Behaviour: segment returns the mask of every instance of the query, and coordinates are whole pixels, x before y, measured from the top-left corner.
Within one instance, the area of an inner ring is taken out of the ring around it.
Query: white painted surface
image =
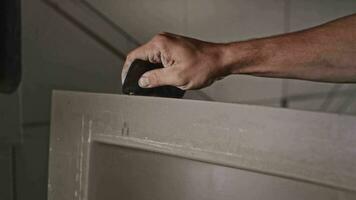
[[[266,199],[284,199],[287,190],[291,199],[298,199],[305,194],[307,199],[341,199],[345,195],[354,200],[356,193],[356,167],[354,158],[356,153],[355,141],[356,117],[253,106],[199,101],[103,94],[56,91],[53,95],[50,152],[49,200],[69,199],[78,191],[74,199],[86,198],[88,194],[89,177],[88,172],[91,166],[100,166],[100,164],[89,163],[94,143],[112,144],[114,149],[121,146],[169,155],[234,168],[242,173],[251,172],[256,175],[258,180],[267,181],[275,187],[272,192],[266,194]],[[107,157],[101,156],[106,163],[115,162],[116,158],[115,153],[109,153]],[[238,187],[251,180],[251,176],[247,175],[245,180],[234,179]],[[179,188],[172,188],[171,192],[181,194],[191,190]],[[251,190],[242,191],[241,196],[251,197]],[[258,187],[256,183],[254,189],[258,193],[265,190],[264,186]],[[193,174],[182,181],[195,180]],[[182,170],[190,171],[192,164]],[[238,195],[232,192],[227,195]],[[167,185],[175,181],[169,180]],[[157,164],[157,168],[163,167]],[[116,174],[115,169],[111,173]],[[211,189],[216,189],[213,185]]]

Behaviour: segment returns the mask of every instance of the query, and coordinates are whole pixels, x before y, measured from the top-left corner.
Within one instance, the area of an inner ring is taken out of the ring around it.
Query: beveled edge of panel
[[[257,151],[256,146],[241,147],[244,137],[253,142],[261,133],[260,128],[273,136],[280,137],[290,143],[292,150],[303,150],[298,147],[299,142],[291,143],[295,138],[296,132],[286,133],[287,128],[267,118],[283,116],[277,119],[288,124],[299,118],[294,124],[300,125],[305,122],[303,118],[307,118],[323,125],[328,138],[322,135],[316,137],[307,135],[313,132],[303,128],[302,134],[310,144],[306,150],[310,150],[315,139],[315,145],[325,141],[332,142],[332,130],[327,130],[329,122],[342,123],[348,127],[344,128],[337,126],[336,130],[344,130],[348,135],[339,142],[341,151],[350,150],[347,156],[356,156],[356,147],[351,147],[347,140],[355,141],[356,137],[350,133],[356,129],[356,117],[312,112],[254,106],[191,100],[182,100],[161,98],[129,96],[75,92],[55,91],[53,95],[51,133],[49,191],[57,190],[58,185],[67,191],[73,192],[74,199],[87,199],[86,193],[90,143],[95,142],[100,142],[141,149],[227,166],[315,184],[343,191],[356,192],[356,177],[349,172],[332,172],[335,174],[326,174],[328,166],[315,166],[291,157],[277,157],[282,155],[279,149],[271,146],[273,155],[269,152]],[[159,122],[170,121],[170,111],[176,111],[181,122],[173,126],[180,130],[169,131],[170,125],[159,126]],[[191,116],[195,113],[193,109],[200,113],[206,114],[208,118],[188,116],[195,121],[188,124],[183,114],[188,111]],[[66,183],[68,177],[61,177],[69,168],[76,173],[71,177],[75,184],[71,185],[61,185]],[[208,120],[215,115],[225,118],[226,122],[222,122],[220,127]],[[281,134],[272,133],[274,127],[262,126],[269,123],[276,126],[281,126]],[[340,168],[352,168],[356,161],[351,161]],[[311,121],[307,128],[314,129],[318,127]],[[49,200],[60,199],[55,195],[49,194]],[[252,124],[251,115],[260,121]],[[247,135],[241,130],[250,128]],[[214,138],[217,132],[223,138]],[[307,158],[307,155],[299,155],[301,159]],[[236,117],[237,122],[231,121],[231,117]],[[141,114],[132,113],[133,108]],[[251,123],[248,127],[243,127],[245,123]],[[209,129],[204,129],[200,125],[209,127]],[[76,164],[69,165],[74,159]],[[260,127],[253,128],[254,124]],[[299,129],[296,125],[293,129]],[[68,145],[71,148],[63,148]],[[187,134],[188,130],[193,133]],[[155,117],[160,119],[150,119]],[[346,144],[346,148],[341,146]],[[68,160],[68,156],[72,158]]]

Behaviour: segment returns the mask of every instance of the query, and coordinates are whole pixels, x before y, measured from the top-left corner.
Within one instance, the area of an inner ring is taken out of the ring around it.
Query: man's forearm
[[[306,30],[288,34],[272,37],[228,44],[224,46],[222,60],[230,72],[234,74],[248,74],[258,76],[271,77],[290,78],[329,82],[356,82],[356,15],[352,15],[325,24],[317,27]]]
[[[144,45],[130,52],[125,62],[122,74],[123,81],[131,64],[135,59],[147,60],[153,63],[162,63],[165,68],[149,71],[142,75],[139,82],[140,87],[151,88],[166,85],[172,85],[184,90],[199,89],[211,85],[214,81],[230,74],[248,74],[257,76],[300,79],[317,81],[347,83],[356,82],[356,15],[342,18],[317,27],[302,31],[272,37],[225,44],[219,44],[207,42],[170,33],[162,33],[157,35]]]

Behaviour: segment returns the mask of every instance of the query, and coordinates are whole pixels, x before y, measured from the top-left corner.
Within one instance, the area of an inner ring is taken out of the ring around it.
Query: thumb
[[[172,67],[168,67],[166,68],[157,69],[149,71],[142,75],[140,79],[139,80],[139,86],[143,88],[151,88],[168,85],[175,85],[174,79],[175,80],[173,72]]]

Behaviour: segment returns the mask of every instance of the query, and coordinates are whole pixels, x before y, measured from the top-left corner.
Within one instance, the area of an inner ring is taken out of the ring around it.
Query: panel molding
[[[53,94],[50,152],[49,199],[64,199],[75,197],[86,197],[88,166],[91,142],[101,142],[142,149],[231,167],[318,185],[338,191],[356,192],[356,164],[354,159],[356,150],[355,143],[356,117],[301,111],[211,102],[158,98],[57,91]]]

